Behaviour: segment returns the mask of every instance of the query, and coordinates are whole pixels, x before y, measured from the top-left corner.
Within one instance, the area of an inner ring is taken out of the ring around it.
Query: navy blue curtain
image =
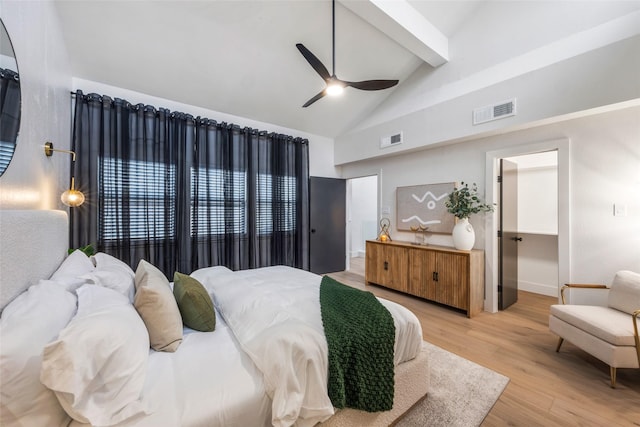
[[[188,273],[202,267],[224,265],[234,270],[279,265],[308,269],[309,237],[308,140],[256,130],[141,104],[133,105],[125,100],[78,91],[75,95],[72,148],[77,154],[74,173],[77,185],[85,194],[87,201],[78,208],[71,209],[71,245],[76,248],[92,242],[101,251],[111,254],[135,267],[140,259],[150,261],[171,278],[175,270]]]

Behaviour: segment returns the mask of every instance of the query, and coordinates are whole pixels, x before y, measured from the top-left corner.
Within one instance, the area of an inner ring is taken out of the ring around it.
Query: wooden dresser
[[[366,242],[365,280],[369,284],[376,284],[463,310],[471,317],[484,309],[484,252],[480,250],[463,251],[441,246],[422,246],[404,242],[382,242],[370,240]]]

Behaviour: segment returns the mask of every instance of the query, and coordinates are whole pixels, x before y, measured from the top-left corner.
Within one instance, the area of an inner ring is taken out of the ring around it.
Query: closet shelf
[[[520,230],[516,233],[521,234],[539,235],[554,236],[558,236],[557,232],[544,231],[524,230]]]

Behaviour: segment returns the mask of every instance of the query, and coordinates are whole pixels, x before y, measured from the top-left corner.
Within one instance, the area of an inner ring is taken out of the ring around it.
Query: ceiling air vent
[[[473,125],[479,124],[499,119],[516,115],[516,98],[510,100],[479,108],[473,110]]]
[[[403,137],[402,132],[397,132],[397,133],[387,136],[381,138],[380,147],[381,148],[385,148],[401,144],[403,141]]]

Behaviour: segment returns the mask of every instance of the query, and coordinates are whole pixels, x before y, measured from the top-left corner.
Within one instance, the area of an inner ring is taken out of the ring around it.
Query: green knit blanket
[[[334,407],[339,408],[349,407],[370,412],[385,411],[392,409],[394,393],[394,352],[395,328],[392,316],[373,294],[344,285],[325,275],[320,284],[320,300],[323,325],[328,345],[329,374],[328,379],[328,393]]]

